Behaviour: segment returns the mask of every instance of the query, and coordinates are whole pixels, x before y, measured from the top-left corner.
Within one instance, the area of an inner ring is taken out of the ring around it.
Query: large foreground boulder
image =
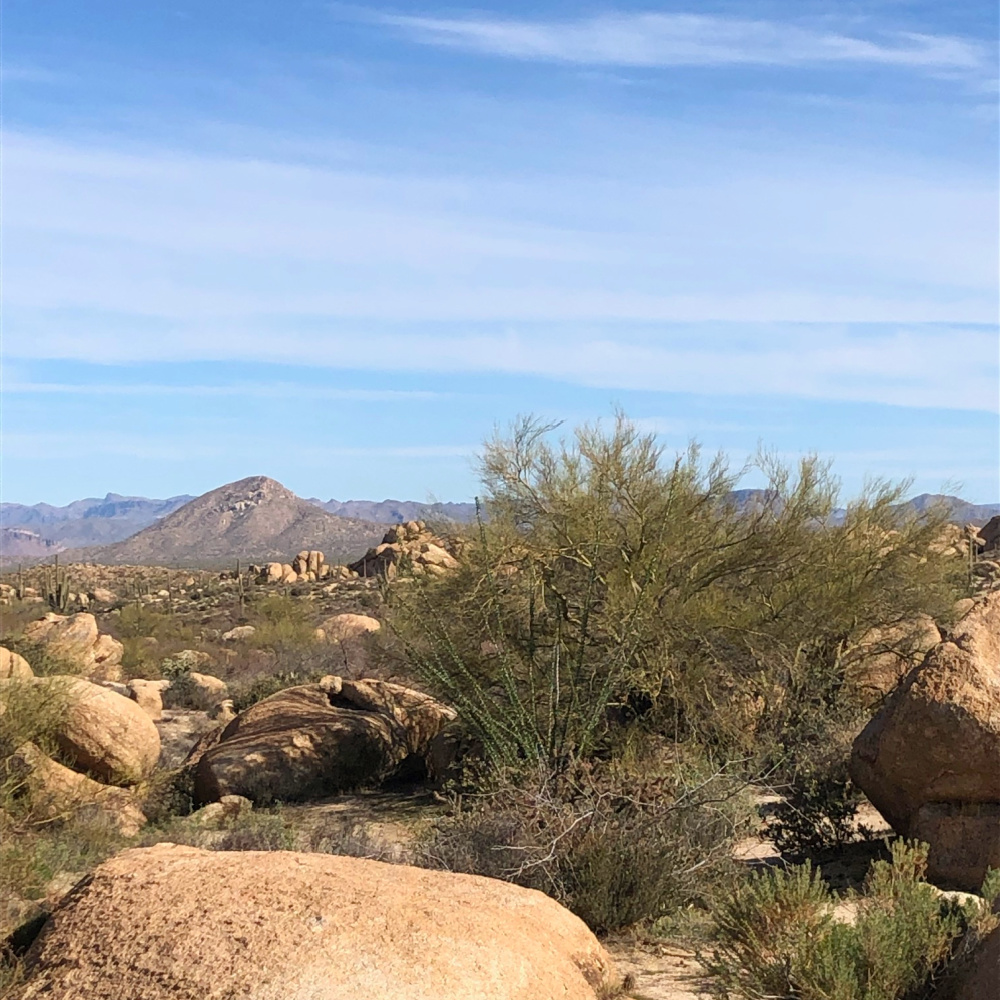
[[[385,779],[410,757],[421,757],[439,731],[454,718],[454,712],[428,696],[398,685],[377,681],[348,682],[332,676],[319,683],[288,688],[250,707],[225,727],[212,747],[198,747],[198,761],[192,760],[197,801],[210,802],[229,794],[243,795],[258,803],[301,800]]]
[[[283,852],[214,852],[161,843],[155,847],[126,851],[104,864],[58,906],[27,955],[27,982],[13,994],[17,1000],[191,1000],[198,998],[264,1000],[596,1000],[614,988],[614,967],[607,953],[583,922],[544,894],[496,880],[330,855]]]
[[[24,638],[43,647],[46,652],[55,658],[63,661],[73,670],[100,680],[118,681],[121,676],[120,664],[124,649],[123,644],[109,635],[99,632],[95,617],[88,613],[80,613],[67,616],[49,613],[43,619],[29,624],[24,630]]]
[[[992,593],[976,603],[945,640],[933,648],[875,716],[853,744],[851,775],[897,832],[904,836],[919,836],[930,844],[929,873],[932,878],[972,890],[977,889],[988,867],[1000,867],[1000,619],[1000,593]]]
[[[55,735],[64,756],[75,769],[88,772],[100,781],[133,784],[148,776],[156,766],[160,753],[160,738],[155,724],[146,712],[134,701],[105,687],[75,677],[37,678],[35,683],[51,683],[67,701],[68,708],[60,721]]]

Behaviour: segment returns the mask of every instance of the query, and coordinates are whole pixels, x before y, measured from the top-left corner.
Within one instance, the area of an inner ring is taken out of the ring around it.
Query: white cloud
[[[324,399],[357,402],[410,402],[439,399],[448,394],[438,392],[417,390],[367,389],[348,389],[325,386],[304,385],[300,383],[248,383],[223,385],[106,383],[44,383],[24,381],[4,381],[3,390],[5,395],[133,396],[143,398],[151,396],[175,396],[209,398],[243,397],[265,399],[320,400]]]
[[[247,360],[386,371],[493,372],[536,375],[601,387],[748,395],[766,394],[986,410],[996,409],[996,181],[939,169],[938,175],[830,167],[804,158],[749,159],[739,174],[685,163],[675,175],[668,157],[657,183],[586,176],[418,176],[355,171],[60,143],[15,134],[5,146],[5,355],[17,359],[61,358],[98,362]],[[881,329],[854,336],[837,324],[885,324]]]
[[[22,311],[89,310],[200,323],[199,337],[207,325],[248,318],[316,316],[373,320],[891,321],[992,322],[996,318],[996,179],[948,172],[926,178],[890,170],[845,169],[802,157],[749,158],[739,173],[712,164],[709,150],[701,170],[681,151],[666,149],[658,179],[586,175],[501,177],[459,174],[433,177],[303,167],[284,163],[108,149],[12,135],[5,140],[5,294],[10,339],[36,335],[18,320]]]
[[[444,18],[386,15],[379,20],[400,29],[419,42],[526,60],[631,67],[757,65],[795,66],[812,64],[865,63],[942,70],[966,70],[980,67],[984,57],[979,46],[957,37],[898,32],[876,39],[835,33],[782,22],[687,14],[615,13],[575,20],[554,21],[477,18]]]

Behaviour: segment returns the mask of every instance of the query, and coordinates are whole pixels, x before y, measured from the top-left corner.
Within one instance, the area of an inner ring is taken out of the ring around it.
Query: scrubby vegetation
[[[526,773],[573,818],[580,790],[569,778],[585,762],[603,762],[605,794],[634,802],[629,785],[651,768],[644,746],[669,744],[675,760],[712,760],[719,774],[773,787],[787,795],[772,827],[783,847],[796,854],[839,844],[853,835],[854,793],[845,770],[850,741],[871,710],[871,693],[852,680],[842,653],[867,629],[928,614],[945,621],[966,583],[960,567],[930,547],[943,525],[943,513],[903,519],[897,507],[905,487],[875,481],[835,520],[839,489],[827,466],[809,457],[793,473],[763,453],[754,467],[768,485],[757,491],[735,493],[740,477],[719,458],[705,462],[696,448],[668,463],[652,439],[620,417],[611,432],[585,427],[570,441],[554,447],[547,427],[528,420],[488,444],[483,457],[484,511],[458,574],[390,594],[393,624],[414,666],[441,696],[458,707],[495,780],[509,783],[500,795],[492,787],[470,823],[477,838],[496,839],[507,818],[520,816],[500,854],[479,852],[490,872],[524,878],[523,866],[496,857],[541,849],[542,841],[527,846],[531,796],[511,774]],[[685,829],[692,842],[730,842],[737,829],[713,813]],[[640,843],[657,823],[644,815],[632,828],[616,820],[606,846],[631,836]],[[662,912],[670,892],[664,888],[644,911]],[[582,836],[598,837],[589,824],[562,845],[567,853]],[[691,891],[677,892],[672,905],[688,902]]]
[[[737,885],[715,910],[719,943],[705,967],[716,977],[722,996],[743,998],[794,997],[803,1000],[902,1000],[918,996],[941,972],[958,949],[971,949],[999,920],[988,911],[995,894],[995,877],[989,880],[983,900],[960,902],[942,897],[924,881],[927,847],[895,842],[891,862],[875,861],[861,893],[850,893],[838,904],[849,911],[838,918],[834,908],[838,902],[812,864],[755,874]]]
[[[907,487],[874,480],[843,511],[830,466],[809,457],[790,470],[764,452],[746,469],[730,469],[721,457],[706,460],[696,448],[669,460],[651,438],[620,417],[612,428],[584,427],[563,443],[553,443],[554,428],[526,419],[483,451],[481,517],[453,546],[459,568],[413,579],[401,560],[394,581],[360,581],[345,604],[336,584],[237,592],[201,579],[189,615],[175,596],[163,607],[132,598],[107,609],[102,625],[125,644],[124,676],[171,680],[171,707],[206,709],[190,674],[204,656],[239,712],[282,689],[354,669],[315,629],[331,610],[375,611],[386,627],[365,648],[364,674],[419,683],[459,711],[452,736],[458,754],[437,776],[444,804],[405,853],[409,862],[500,878],[550,893],[601,933],[650,926],[694,906],[717,935],[704,961],[723,994],[734,997],[788,996],[808,1000],[910,1000],[989,924],[982,908],[943,902],[923,880],[926,850],[896,843],[890,861],[876,861],[861,892],[837,896],[823,878],[822,861],[860,836],[855,815],[861,796],[848,777],[850,743],[885,693],[858,669],[857,644],[871,629],[903,626],[923,616],[945,625],[969,587],[968,567],[937,544],[946,513],[902,514],[898,505]],[[222,850],[308,849],[400,860],[380,839],[353,821],[333,821],[304,832],[280,809],[238,814],[208,828],[194,821],[190,773],[161,771],[139,791],[150,825],[132,841],[80,817],[37,822],[23,788],[2,771],[0,889],[24,900],[39,900],[59,872],[82,872],[123,845],[167,839]],[[58,758],[51,731],[63,704],[52,689],[7,682],[0,767],[28,740]],[[762,832],[754,798],[776,797],[765,831],[788,861],[811,860],[749,876],[734,854],[737,842]],[[37,674],[68,672],[38,650],[25,650]],[[240,643],[222,638],[235,625],[254,627]],[[763,485],[754,491],[736,489],[749,471]],[[834,919],[838,903],[854,912],[853,923]]]

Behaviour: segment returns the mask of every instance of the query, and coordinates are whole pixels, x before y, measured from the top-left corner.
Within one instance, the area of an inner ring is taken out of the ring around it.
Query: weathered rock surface
[[[51,759],[32,743],[26,743],[17,749],[5,763],[6,774],[16,780],[22,792],[30,795],[33,815],[42,820],[56,820],[84,814],[104,817],[126,837],[135,836],[147,820],[129,789],[104,785]]]
[[[222,634],[223,641],[240,641],[245,640],[253,636],[256,631],[255,627],[251,625],[242,625],[233,628]]]
[[[224,681],[212,675],[192,671],[188,674],[189,682],[193,686],[194,696],[199,703],[199,707],[212,708],[228,697],[228,686]]]
[[[25,679],[34,676],[29,663],[23,656],[4,647],[0,647],[0,679],[12,678],[17,679]]]
[[[193,1000],[199,998],[266,1000],[551,1000],[595,1000],[615,984],[612,960],[584,923],[546,895],[496,880],[338,856],[284,852],[211,852],[162,843],[156,847],[126,851],[104,864],[57,908],[28,954],[28,982],[13,995],[20,1000]]]
[[[200,758],[193,762],[197,801],[208,802],[227,794],[241,794],[257,802],[307,799],[387,778],[406,758],[424,753],[439,730],[454,717],[453,711],[420,692],[379,681],[347,682],[333,676],[320,683],[288,688],[250,707],[225,727],[214,746],[196,748]]]
[[[113,691],[79,678],[51,678],[65,693],[69,707],[55,735],[61,749],[74,768],[89,772],[100,781],[135,783],[150,774],[157,762],[160,752],[160,738],[154,722],[136,702]],[[35,683],[48,682],[48,678],[38,678]]]
[[[853,744],[851,775],[897,832],[905,836],[915,835],[916,828],[931,836],[930,877],[954,882],[962,888],[978,889],[993,851],[988,837],[957,852],[953,845],[965,840],[971,817],[964,807],[982,806],[976,824],[990,813],[988,806],[1000,807],[1000,593],[993,593],[978,601],[943,642],[934,647],[891,696]],[[955,857],[954,867],[944,859]]]
[[[24,637],[31,642],[41,644],[49,654],[66,662],[68,666],[82,673],[100,680],[119,680],[121,675],[120,664],[124,649],[123,644],[109,635],[99,633],[95,617],[88,613],[78,613],[68,617],[49,612],[43,619],[29,624],[24,630]]]
[[[139,705],[154,722],[162,719],[163,705],[162,697],[164,692],[170,685],[169,680],[154,680],[132,679],[127,686],[128,696]]]
[[[941,642],[942,637],[934,621],[929,616],[923,615],[914,619],[886,627],[870,629],[844,654],[843,663],[854,683],[870,692],[873,698],[884,697],[893,691],[913,668],[922,661],[928,652]]]
[[[417,576],[424,575],[439,576],[459,567],[458,561],[448,549],[448,543],[428,530],[424,521],[411,521],[393,527],[385,534],[381,544],[368,550],[365,556],[346,567],[352,572],[363,577],[374,577],[381,576],[391,579],[403,568]]]
[[[949,967],[943,980],[932,994],[932,1000],[993,1000],[1000,995],[1000,924],[989,931],[972,954],[962,958]],[[1000,900],[993,906],[993,914],[1000,914]]]
[[[321,623],[320,628],[323,633],[322,638],[329,642],[344,643],[363,641],[369,634],[379,631],[381,625],[377,619],[365,615],[349,613],[344,613],[329,617]]]
[[[975,891],[980,888],[988,868],[1000,868],[1000,803],[933,802],[922,805],[910,820],[908,836],[929,844],[928,873],[937,881]]]
[[[316,640],[327,643],[334,647],[331,651],[330,668],[346,675],[356,676],[368,672],[369,661],[372,648],[368,639],[381,628],[379,621],[367,615],[346,613],[332,616],[324,620],[315,633]]]

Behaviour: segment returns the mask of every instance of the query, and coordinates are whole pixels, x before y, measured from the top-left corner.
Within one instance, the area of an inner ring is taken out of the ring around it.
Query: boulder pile
[[[123,644],[111,636],[99,632],[95,616],[89,613],[79,613],[67,616],[49,612],[43,619],[30,623],[24,630],[24,639],[40,646],[48,654],[63,661],[75,671],[100,680],[118,681],[121,675],[120,663],[124,650]]]
[[[348,565],[347,569],[357,576],[394,578],[399,572],[409,572],[416,576],[426,575],[441,576],[452,570],[457,569],[459,564],[447,541],[431,533],[424,521],[411,521],[390,528],[384,536],[381,544],[369,550],[366,555],[354,563]]]
[[[51,759],[32,743],[28,742],[19,747],[4,763],[5,776],[16,780],[23,793],[31,794],[33,816],[39,820],[50,822],[72,816],[86,815],[104,818],[124,836],[131,837],[138,833],[146,821],[132,791],[126,788],[102,784]]]
[[[852,749],[851,770],[853,780],[900,835],[925,841],[930,844],[929,877],[958,888],[977,891],[989,867],[1000,867],[1000,591],[979,598],[944,639],[932,648],[892,694],[856,740]]]
[[[262,566],[250,567],[259,584],[288,584],[381,577],[392,579],[399,573],[421,575],[440,576],[458,567],[455,551],[455,542],[444,539],[434,534],[423,521],[410,521],[389,528],[379,545],[371,549],[359,560],[346,566],[327,564],[323,552],[316,550],[303,550],[289,563],[272,562]]]
[[[326,564],[324,552],[317,550],[303,550],[288,564],[272,562],[258,569],[257,576],[259,583],[280,583],[289,584],[299,582],[312,582],[333,576],[336,568]]]
[[[0,715],[36,710],[43,704],[51,714],[52,735],[58,747],[63,764],[53,760],[31,741],[23,743],[3,761],[3,780],[11,780],[17,796],[29,795],[34,817],[44,823],[81,814],[103,817],[126,836],[134,836],[146,821],[131,788],[150,776],[160,756],[160,734],[146,709],[108,687],[70,676],[35,677],[32,673],[0,679]]]
[[[454,711],[427,695],[396,684],[375,680],[347,681],[331,674],[317,683],[288,688],[256,703],[195,747],[186,764],[193,772],[196,799],[202,803],[220,800],[224,795],[239,794],[259,804],[280,800],[302,800],[384,780],[410,767],[424,771],[433,739],[456,717]]]

